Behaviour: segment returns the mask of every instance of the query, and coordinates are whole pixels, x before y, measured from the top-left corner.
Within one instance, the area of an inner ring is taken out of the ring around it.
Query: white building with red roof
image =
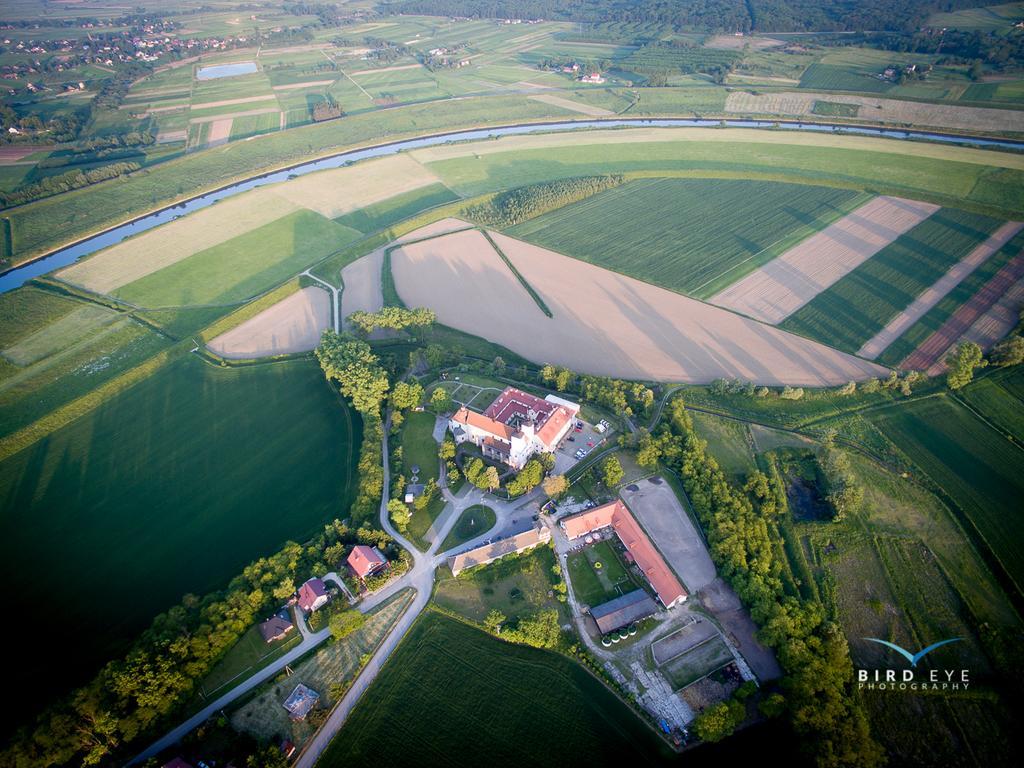
[[[320,578],[312,578],[303,584],[299,590],[299,595],[298,604],[301,609],[308,613],[314,612],[328,602],[329,598],[325,584]]]
[[[498,460],[517,470],[522,468],[533,454],[543,452],[552,453],[569,432],[580,409],[579,405],[552,395],[543,399],[508,386],[481,415],[463,406],[453,415],[448,423],[457,445],[469,441],[480,448],[486,457]]]
[[[347,560],[348,565],[352,571],[358,578],[363,579],[388,567],[388,561],[377,548],[364,545],[355,545],[352,550]]]

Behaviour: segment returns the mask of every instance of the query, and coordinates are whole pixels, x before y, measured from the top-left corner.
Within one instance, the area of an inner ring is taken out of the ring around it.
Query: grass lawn
[[[697,432],[708,444],[708,450],[717,461],[720,467],[729,475],[731,480],[742,485],[746,476],[757,468],[749,441],[749,429],[744,423],[699,412],[693,411],[690,414]]]
[[[0,294],[0,348],[5,350],[19,341],[41,330],[81,306],[78,302],[51,294],[31,287],[22,287],[15,290]]]
[[[419,467],[418,482],[424,484],[433,479],[437,480],[439,467],[438,444],[433,437],[433,430],[436,420],[434,414],[426,411],[417,412],[412,411],[406,414],[401,430],[400,443],[402,450],[404,471],[407,481],[412,477],[414,465]]]
[[[867,200],[868,196],[853,191],[764,181],[669,179],[637,180],[512,227],[509,233],[568,255],[671,289],[707,298]]]
[[[398,764],[442,763],[451,767],[553,765],[621,766],[625,763],[659,764],[668,757],[654,733],[605,687],[575,662],[556,654],[507,643],[430,610],[419,619],[319,762],[327,768],[346,766],[379,757],[382,745],[386,745],[389,761]]]
[[[541,609],[554,607],[564,613],[564,606],[548,594],[558,580],[552,570],[557,563],[551,547],[539,546],[521,556],[504,558],[477,570],[461,574],[458,578],[439,576],[434,598],[439,605],[476,621],[482,621],[493,608],[499,610],[512,621],[524,615],[532,614]]]
[[[426,551],[433,541],[427,538],[427,534],[434,523],[443,511],[447,503],[439,492],[423,511],[413,509],[412,518],[408,526],[407,535],[416,546],[422,551]]]
[[[253,625],[225,655],[202,682],[203,691],[208,699],[212,698],[231,687],[301,643],[302,637],[296,626],[286,637],[268,644],[260,634],[258,625]]]
[[[139,306],[151,307],[233,303],[242,301],[272,287],[358,238],[360,234],[310,210],[300,210],[186,258],[172,265],[119,288],[114,292],[116,296]]]
[[[855,353],[893,318],[999,227],[1002,222],[992,218],[964,211],[946,208],[938,211],[884,248],[816,297],[779,325],[784,329],[813,338],[846,351]]]
[[[453,549],[470,540],[489,531],[496,524],[496,515],[491,508],[483,505],[474,505],[463,511],[459,519],[451,530],[438,551],[443,552]]]
[[[1024,392],[1024,370],[1018,367],[1001,370],[976,381],[961,391],[960,396],[971,407],[999,429],[1011,435],[1018,444],[1024,445],[1024,401],[1020,400]]]
[[[35,628],[34,651],[11,671],[12,684],[41,686],[54,696],[91,677],[105,661],[117,655],[162,610],[180,601],[185,593],[202,594],[222,587],[251,560],[277,550],[288,539],[303,541],[344,510],[351,499],[360,426],[339,396],[326,384],[316,363],[308,360],[235,369],[214,368],[193,356],[177,361],[0,464],[0,556],[9,609]],[[75,653],[66,653],[66,628],[75,627]],[[36,599],[40,591],[58,596],[48,603]]]
[[[568,560],[569,577],[575,594],[580,603],[593,607],[613,599],[633,589],[636,585],[623,564],[611,541],[605,540],[569,555]]]
[[[867,415],[927,476],[947,493],[963,511],[994,555],[1017,585],[1024,585],[1024,522],[1020,500],[1024,494],[1024,480],[1020,472],[1024,450],[990,427],[946,394],[871,413]]]

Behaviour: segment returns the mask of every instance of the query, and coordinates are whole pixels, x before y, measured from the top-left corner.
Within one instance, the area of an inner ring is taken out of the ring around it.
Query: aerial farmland
[[[1020,473],[1024,465],[1024,4],[823,4],[535,3],[526,19],[460,0],[241,5],[15,1],[0,12],[0,521],[9,611],[24,624],[10,687],[39,691],[5,725],[4,765],[339,766],[358,760],[451,765],[710,764],[782,751],[798,766],[1014,765],[1024,601]]]

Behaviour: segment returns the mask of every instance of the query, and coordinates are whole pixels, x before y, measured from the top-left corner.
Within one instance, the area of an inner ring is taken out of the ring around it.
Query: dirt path
[[[300,89],[332,85],[336,81],[332,79],[333,80],[320,80],[274,86],[272,90],[279,91],[297,90]]]
[[[777,325],[892,242],[940,208],[934,204],[883,196],[875,198],[712,297],[710,303],[768,323]]]
[[[974,249],[931,286],[918,296],[912,304],[894,318],[880,331],[862,346],[857,355],[874,360],[891,344],[912,326],[978,267],[986,261],[1024,228],[1024,224],[1017,222],[1007,222],[985,241]]]
[[[1024,253],[1017,255],[995,275],[967,302],[960,307],[943,325],[924,340],[917,349],[905,358],[899,366],[903,369],[941,372],[943,367],[941,362],[947,350],[1005,295],[1009,288],[1024,276]]]
[[[279,108],[275,106],[232,113],[216,115],[205,117],[190,118],[189,124],[196,124],[219,121],[221,120],[279,112]]]
[[[308,287],[300,290],[256,315],[235,328],[211,340],[207,346],[220,356],[230,359],[250,359],[281,354],[310,351],[316,347],[323,331],[331,326],[332,316],[331,298],[326,290],[318,287]]]
[[[200,103],[191,105],[191,110],[199,110],[257,102],[264,101],[276,100],[276,96],[270,95],[247,97],[223,100],[212,102]]]

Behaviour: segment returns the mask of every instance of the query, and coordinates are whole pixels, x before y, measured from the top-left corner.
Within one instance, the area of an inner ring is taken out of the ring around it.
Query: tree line
[[[707,449],[707,443],[697,435],[682,398],[676,397],[668,404],[667,415],[656,436],[640,435],[636,440],[646,442],[644,462],[662,462],[681,475],[686,493],[706,532],[710,552],[721,575],[729,581],[759,627],[759,639],[775,651],[785,675],[781,684],[787,711],[794,730],[821,766],[877,766],[883,762],[883,751],[870,735],[867,717],[853,694],[853,669],[846,641],[839,626],[829,619],[822,603],[785,594],[781,577],[783,564],[778,557],[783,550],[777,520],[786,507],[779,504],[778,479],[755,471],[742,490],[732,486]]]
[[[550,211],[584,199],[622,184],[625,180],[621,174],[575,177],[520,187],[496,194],[490,201],[468,207],[464,212],[466,216],[486,226],[508,227]]]
[[[37,182],[23,186],[13,191],[0,193],[0,206],[9,207],[52,196],[114,178],[139,170],[142,166],[137,162],[126,162],[122,161],[85,171],[78,169],[44,178]]]

